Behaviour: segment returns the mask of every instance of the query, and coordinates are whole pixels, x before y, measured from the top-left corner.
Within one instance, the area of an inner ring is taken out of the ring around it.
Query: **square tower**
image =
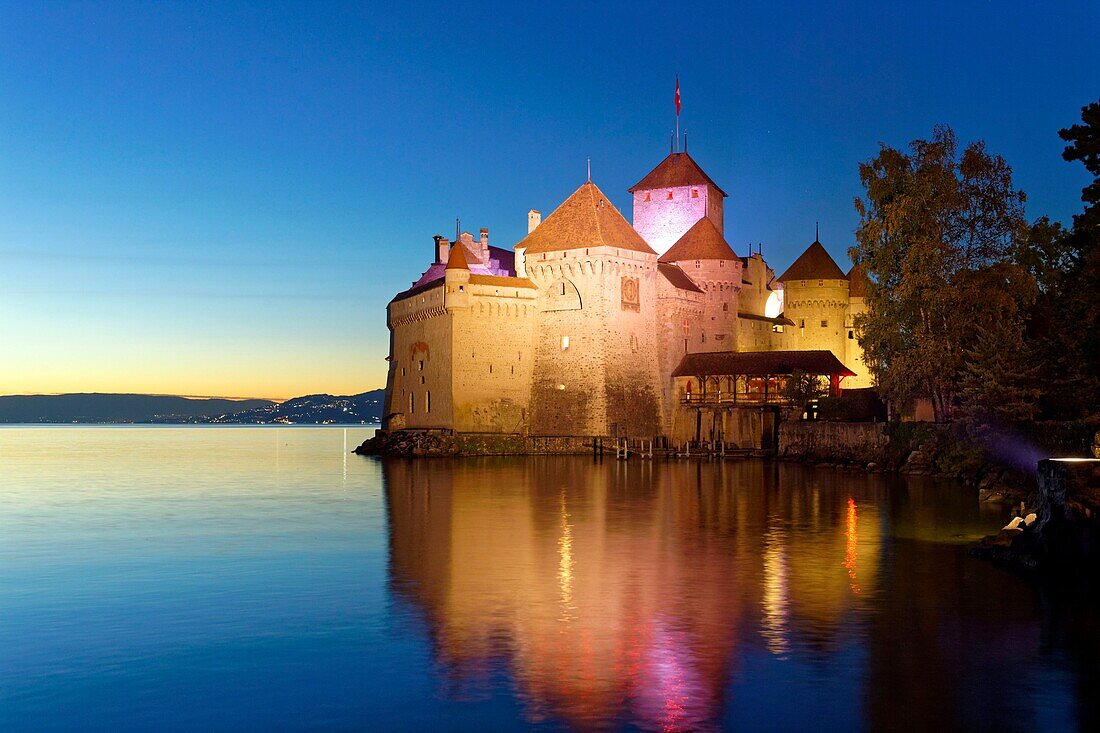
[[[633,196],[633,227],[659,255],[663,254],[702,218],[709,218],[720,233],[724,233],[723,200],[727,196],[686,152],[672,153],[640,181],[628,190]]]

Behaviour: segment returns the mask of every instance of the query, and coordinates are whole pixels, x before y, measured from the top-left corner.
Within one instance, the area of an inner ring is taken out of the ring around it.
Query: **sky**
[[[907,3],[521,3],[39,2],[0,2],[0,394],[94,391],[279,398],[318,392],[349,394],[385,386],[386,302],[418,277],[432,260],[432,235],[489,227],[491,244],[510,248],[525,234],[528,209],[549,213],[585,179],[588,157],[595,181],[629,219],[629,189],[668,153],[675,76],[679,75],[690,153],[726,192],[726,239],[743,256],[752,242],[780,272],[809,244],[819,220],[822,242],[844,268],[858,221],[852,202],[861,192],[857,164],[874,156],[880,143],[901,147],[947,122],[964,142],[980,139],[1008,161],[1028,199],[1027,216],[1070,221],[1088,178],[1082,166],[1063,162],[1057,130],[1079,121],[1081,107],[1100,96],[1096,46],[1100,3],[943,2],[917,8]]]

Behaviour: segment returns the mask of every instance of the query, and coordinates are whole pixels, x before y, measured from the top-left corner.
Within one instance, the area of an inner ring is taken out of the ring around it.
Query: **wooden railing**
[[[764,404],[785,405],[790,403],[790,399],[780,394],[770,393],[740,393],[718,392],[716,393],[682,393],[681,398],[681,403],[686,405],[709,406],[716,406],[725,405],[732,406],[741,404],[746,405],[759,405]]]

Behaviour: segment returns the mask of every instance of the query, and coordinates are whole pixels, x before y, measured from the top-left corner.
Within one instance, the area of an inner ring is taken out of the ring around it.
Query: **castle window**
[[[561,338],[561,350],[564,351],[569,349],[570,344],[568,335],[563,335]]]
[[[406,375],[406,370],[403,366],[401,370],[402,377]]]
[[[670,189],[667,194],[667,200],[672,200],[673,198],[673,193]]]
[[[804,319],[800,319],[799,326],[800,328],[804,329],[805,327],[805,321]]]
[[[821,322],[820,323],[822,328],[827,328],[828,326],[828,321],[826,320],[821,320]]]
[[[687,353],[688,349],[688,339],[685,338],[684,341],[684,352]]]
[[[693,189],[692,192],[692,198],[698,198],[698,191],[697,189]]]
[[[566,295],[566,285],[564,281],[561,284],[561,295]]]
[[[700,337],[701,335],[701,343],[705,343],[706,341],[706,336],[705,332],[701,332]]]
[[[724,312],[728,312],[728,303],[723,303],[723,310]]]
[[[630,340],[630,347],[632,352],[637,352],[638,348],[638,339],[636,335],[631,335]]]
[[[783,325],[779,324],[775,324],[773,327],[773,332],[778,333],[783,333]]]
[[[492,374],[493,372],[493,367],[491,363],[489,366],[489,373]]]
[[[430,391],[425,391],[425,411],[430,414],[431,406],[431,402]]]
[[[425,384],[425,377],[423,376],[420,377],[420,382],[422,385]]]
[[[700,260],[696,260],[695,263],[695,267],[697,268],[701,266]]]
[[[854,340],[854,331],[849,329],[848,334],[848,339],[853,340]]]
[[[461,292],[464,292],[464,287],[463,285],[459,285],[458,289],[460,293]]]
[[[424,368],[424,360],[419,360],[418,365],[419,371],[423,372]]]
[[[409,410],[410,414],[415,414],[415,394],[411,392],[409,394]]]
[[[651,200],[651,196],[650,192],[646,192],[645,197],[645,201],[649,201]]]
[[[819,280],[818,282],[818,286],[823,286],[823,280]]]

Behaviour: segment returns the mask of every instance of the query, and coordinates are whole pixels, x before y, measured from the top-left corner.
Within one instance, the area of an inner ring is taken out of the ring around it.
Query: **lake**
[[[1094,595],[1037,585],[966,554],[967,545],[1005,522],[1004,509],[980,505],[974,491],[949,483],[762,462],[593,462],[591,457],[383,460],[347,454],[372,431],[362,428],[0,427],[0,730],[216,730],[269,729],[466,730],[550,729],[674,730],[1095,729],[1100,723],[1100,617]]]

